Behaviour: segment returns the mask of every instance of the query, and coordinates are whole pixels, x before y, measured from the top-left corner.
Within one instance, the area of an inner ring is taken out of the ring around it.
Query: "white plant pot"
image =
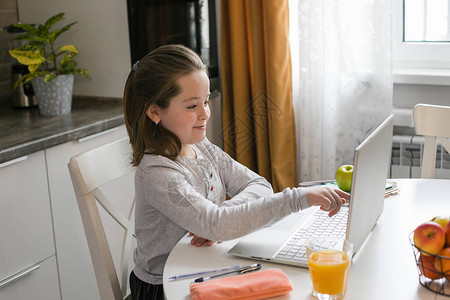
[[[57,75],[54,79],[47,83],[45,83],[43,77],[39,77],[32,80],[33,89],[38,103],[40,114],[43,116],[53,116],[67,114],[71,112],[72,102],[74,75]]]

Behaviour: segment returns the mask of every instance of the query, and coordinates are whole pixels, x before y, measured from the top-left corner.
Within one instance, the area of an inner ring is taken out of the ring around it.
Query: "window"
[[[403,40],[406,42],[448,42],[450,37],[449,27],[448,10],[449,9],[448,0],[404,0],[404,36]]]
[[[450,69],[450,20],[449,18],[450,0],[404,0],[404,1],[393,1],[393,48],[394,68],[425,68]]]
[[[404,42],[448,42],[450,37],[448,12],[449,6],[448,0],[404,0]]]

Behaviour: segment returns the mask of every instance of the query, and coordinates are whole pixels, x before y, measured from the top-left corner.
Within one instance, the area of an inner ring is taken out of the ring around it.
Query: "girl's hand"
[[[196,247],[200,247],[204,245],[208,247],[214,244],[216,242],[214,241],[208,240],[204,238],[202,238],[198,236],[191,232],[189,232],[189,236],[194,236],[191,241],[191,245],[195,245]],[[222,242],[218,242],[216,243],[220,243]]]
[[[350,198],[350,194],[347,193],[339,189],[335,189],[328,186],[318,186],[316,187],[312,187],[308,188],[307,195],[307,200],[309,205],[311,206],[315,205],[319,205],[321,210],[328,211],[331,212],[328,214],[330,217],[336,214],[340,209],[342,204],[346,203]]]

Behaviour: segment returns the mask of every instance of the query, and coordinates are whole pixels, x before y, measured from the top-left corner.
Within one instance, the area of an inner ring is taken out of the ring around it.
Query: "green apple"
[[[339,188],[344,191],[349,192],[350,192],[351,188],[353,169],[353,165],[342,165],[337,169],[336,174],[336,182]]]

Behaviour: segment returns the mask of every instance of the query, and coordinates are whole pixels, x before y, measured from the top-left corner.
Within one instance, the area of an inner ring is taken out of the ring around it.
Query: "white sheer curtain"
[[[337,167],[344,163],[352,163],[354,150],[364,138],[388,116],[392,109],[391,32],[391,0],[290,0],[290,33],[293,79],[293,98],[296,123],[298,166],[298,179],[302,181],[334,178]]]

